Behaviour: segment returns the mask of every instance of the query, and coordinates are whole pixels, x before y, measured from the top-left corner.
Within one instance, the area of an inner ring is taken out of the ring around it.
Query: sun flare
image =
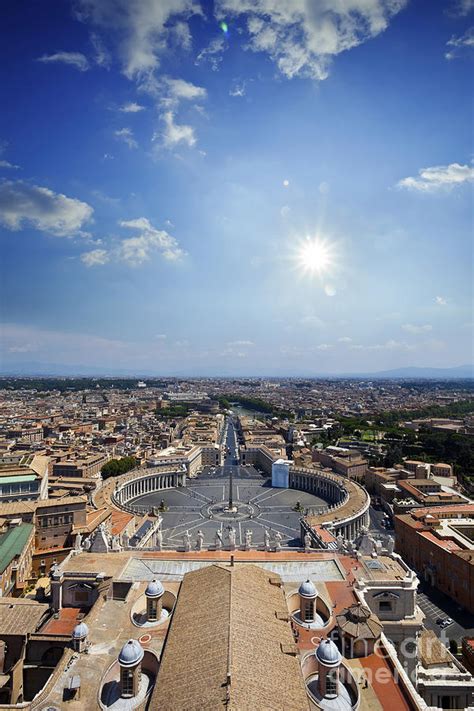
[[[321,274],[328,271],[333,264],[333,256],[331,248],[329,244],[323,240],[318,238],[308,238],[298,246],[297,259],[298,266],[303,272],[311,274]]]

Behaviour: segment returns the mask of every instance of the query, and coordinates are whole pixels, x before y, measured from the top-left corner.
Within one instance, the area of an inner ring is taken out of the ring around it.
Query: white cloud
[[[393,339],[391,339],[382,344],[365,345],[359,344],[355,344],[349,347],[352,350],[358,350],[375,351],[386,350],[390,351],[395,350],[414,350],[415,346],[404,342],[400,342]]]
[[[76,52],[66,52],[62,51],[49,55],[44,55],[36,60],[43,63],[61,63],[70,65],[82,72],[89,70],[89,63],[87,58],[82,53]]]
[[[435,299],[435,303],[438,305],[443,306],[447,305],[447,301],[444,297],[440,296],[436,296]]]
[[[191,49],[192,43],[192,38],[188,23],[183,21],[178,21],[170,28],[171,34],[170,40],[172,41],[177,48],[187,50]]]
[[[474,27],[471,27],[466,31],[464,35],[457,37],[453,35],[446,45],[451,48],[450,50],[445,53],[445,58],[449,60],[453,59],[461,55],[464,49],[474,48]]]
[[[334,347],[330,344],[323,343],[317,346],[316,345],[316,350],[325,351],[332,349]]]
[[[192,126],[184,124],[177,124],[175,121],[175,116],[172,111],[168,111],[163,114],[163,119],[165,126],[164,130],[161,135],[163,144],[165,147],[171,149],[180,144],[183,143],[189,147],[193,147],[196,143],[196,139],[194,129]]]
[[[213,71],[217,71],[222,61],[222,54],[225,47],[224,38],[220,36],[213,39],[208,46],[203,49],[196,57],[195,64],[198,65],[208,63]]]
[[[469,14],[474,8],[474,0],[453,0],[453,5],[450,9],[450,14],[457,16],[465,16]]]
[[[101,38],[97,33],[91,33],[90,38],[91,43],[94,50],[95,56],[94,58],[97,65],[106,68],[110,67],[111,59],[109,53],[105,48]]]
[[[36,351],[36,348],[34,344],[26,343],[24,344],[15,345],[11,346],[7,349],[9,353],[27,353]]]
[[[159,67],[161,54],[165,52],[170,43],[176,41],[176,27],[179,22],[181,38],[185,37],[189,47],[189,33],[183,32],[191,15],[203,14],[198,0],[78,0],[77,6],[78,10],[77,14],[80,19],[106,31],[108,38],[113,30],[119,42],[118,49],[124,74],[130,79],[135,79],[151,73]]]
[[[179,78],[165,77],[157,79],[153,77],[148,77],[140,85],[140,89],[147,92],[157,100],[160,111],[160,118],[165,128],[156,129],[151,141],[157,141],[157,154],[161,148],[174,149],[178,144],[183,144],[193,148],[197,143],[194,129],[192,125],[178,123],[175,117],[181,102],[188,101],[199,102],[207,98],[207,92],[205,88],[198,86]],[[194,108],[203,113],[205,112],[199,104],[195,104]]]
[[[110,256],[107,250],[103,249],[97,249],[81,254],[81,260],[87,267],[100,266],[105,264],[110,261]]]
[[[168,88],[169,96],[173,101],[188,100],[198,100],[205,99],[207,95],[206,89],[195,85],[182,79],[179,79],[167,77],[165,80],[166,85]]]
[[[124,221],[118,223],[123,227],[137,230],[141,233],[138,236],[122,240],[121,244],[117,251],[117,255],[120,260],[131,266],[138,266],[149,260],[154,252],[159,252],[165,260],[172,261],[178,261],[186,254],[180,247],[177,240],[165,231],[154,228],[148,219],[142,217],[134,220]]]
[[[161,334],[157,334],[153,337],[157,340],[161,340],[162,341],[167,339],[167,335],[163,333],[159,333]]]
[[[408,177],[401,180],[397,183],[397,187],[404,188],[421,192],[434,192],[441,189],[450,189],[454,187],[474,180],[474,168],[467,165],[461,165],[457,163],[453,163],[446,166],[437,166],[421,169],[416,177]]]
[[[81,260],[85,266],[90,267],[106,265],[110,261],[121,262],[133,267],[137,267],[150,260],[155,253],[159,253],[166,261],[178,261],[186,255],[179,245],[177,240],[165,231],[155,229],[147,218],[142,217],[132,220],[118,222],[120,226],[124,228],[138,231],[136,236],[120,240],[117,245],[106,249],[95,249],[81,254]],[[167,338],[163,333],[155,338]]]
[[[235,347],[253,347],[254,345],[253,341],[247,340],[237,340],[235,341],[229,342],[227,345],[232,348]]]
[[[338,342],[343,343],[351,343],[353,338],[345,336],[347,337],[342,337],[338,338]]]
[[[128,102],[120,107],[118,111],[125,113],[137,113],[142,111],[145,110],[145,107],[135,102]]]
[[[246,85],[244,81],[240,82],[237,82],[233,85],[229,91],[229,95],[232,97],[241,97],[245,96],[246,92]]]
[[[9,169],[19,169],[19,165],[15,165],[6,160],[0,160],[0,168]]]
[[[132,129],[125,127],[114,132],[114,136],[119,140],[125,143],[130,149],[134,149],[138,147],[138,144],[134,137]]]
[[[9,161],[5,159],[0,159],[0,169],[5,169],[16,170],[20,168],[20,166],[13,164]],[[8,146],[8,141],[0,141],[0,157],[5,152]]]
[[[26,222],[36,229],[58,236],[71,236],[80,233],[82,226],[92,217],[93,208],[86,203],[74,198],[70,198],[44,187],[29,184],[22,181],[6,181],[0,184],[0,222],[10,230],[20,230]]]
[[[402,325],[401,328],[408,333],[415,335],[426,333],[432,331],[432,325],[428,324],[418,325],[408,323]]]
[[[247,48],[255,52],[266,52],[276,64],[280,72],[289,79],[298,76],[321,80],[327,78],[331,58],[368,40],[384,31],[388,26],[390,19],[406,5],[407,0],[319,0],[315,3],[292,0],[217,0],[216,5],[216,14],[223,19],[230,16],[246,15],[248,40]]]

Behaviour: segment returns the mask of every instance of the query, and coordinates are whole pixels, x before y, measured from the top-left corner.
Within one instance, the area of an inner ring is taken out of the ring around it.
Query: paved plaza
[[[234,526],[236,533],[236,546],[244,545],[245,530],[252,531],[252,545],[263,546],[265,529],[269,529],[271,536],[277,531],[282,535],[281,546],[296,547],[300,545],[300,519],[303,512],[294,509],[299,503],[303,510],[317,511],[327,504],[323,499],[308,493],[290,489],[272,489],[270,480],[256,471],[252,466],[227,465],[223,467],[207,468],[195,479],[188,479],[187,486],[145,495],[135,499],[131,505],[151,507],[164,503],[166,509],[163,514],[163,539],[165,548],[175,549],[181,547],[183,534],[187,529],[191,535],[193,547],[198,529],[204,533],[204,549],[213,545],[216,531],[221,530],[225,546],[229,526]],[[229,482],[231,469],[233,482],[233,503],[237,506],[234,513],[224,512],[224,506],[229,498]]]

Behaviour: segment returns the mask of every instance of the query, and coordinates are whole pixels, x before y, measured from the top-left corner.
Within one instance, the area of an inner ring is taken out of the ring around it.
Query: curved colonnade
[[[351,541],[357,538],[363,527],[369,525],[369,517],[370,497],[366,490],[354,481],[333,473],[310,468],[298,467],[291,467],[289,479],[290,488],[308,492],[326,499],[332,502],[321,513],[306,516],[302,521],[302,528],[308,531],[313,538],[312,527],[318,525],[329,530],[336,536],[340,535],[344,538]]]
[[[349,540],[354,540],[359,534],[363,526],[367,526],[369,522],[369,512],[370,498],[365,489],[353,481],[328,471],[301,467],[291,467],[289,474],[289,488],[310,493],[330,502],[316,514],[310,514],[302,519],[302,531],[308,530],[314,539],[313,526],[318,525],[331,531],[335,536],[340,535]],[[110,504],[124,510],[143,513],[150,510],[150,507],[134,505],[133,500],[140,496],[178,487],[186,486],[187,475],[185,470],[176,468],[158,469],[137,469],[119,477],[115,482],[115,488],[110,491]]]
[[[113,495],[113,500],[119,507],[123,508],[127,506],[129,502],[140,496],[152,493],[157,493],[164,490],[186,486],[186,471],[171,469],[165,471],[156,469],[145,469],[130,472],[127,479],[120,478],[117,482]]]

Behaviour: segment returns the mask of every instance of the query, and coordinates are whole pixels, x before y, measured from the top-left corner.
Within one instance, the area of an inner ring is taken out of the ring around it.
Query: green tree
[[[104,480],[116,476],[123,474],[135,468],[138,464],[138,460],[131,456],[127,456],[120,459],[112,459],[101,467],[101,473]]]

